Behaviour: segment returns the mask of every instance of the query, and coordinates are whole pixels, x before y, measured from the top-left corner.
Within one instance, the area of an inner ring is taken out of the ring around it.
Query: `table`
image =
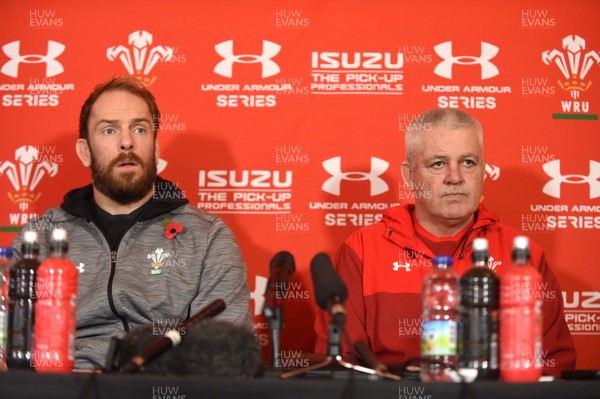
[[[305,378],[299,377],[283,380],[276,375],[267,375],[261,378],[248,379],[208,378],[197,376],[181,376],[138,374],[134,375],[114,374],[42,374],[25,371],[0,372],[0,399],[49,397],[83,399],[118,399],[122,398],[163,399],[225,398],[262,399],[272,398],[283,399],[303,398],[318,399],[347,398],[408,399],[482,398],[489,399],[523,398],[558,399],[572,398],[585,399],[600,399],[600,381],[559,381],[522,384],[511,384],[494,381],[485,381],[468,384],[440,383],[423,383],[412,381],[371,380],[354,372],[339,378]]]

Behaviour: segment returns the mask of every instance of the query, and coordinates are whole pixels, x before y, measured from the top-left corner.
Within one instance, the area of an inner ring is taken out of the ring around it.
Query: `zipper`
[[[114,301],[113,292],[113,282],[115,277],[116,271],[116,267],[118,256],[116,250],[111,250],[110,256],[110,260],[111,268],[109,278],[107,285],[107,297],[110,309],[114,316],[118,318],[121,322],[123,326],[124,331],[127,332],[130,330],[129,325],[125,317],[119,313],[117,309]],[[110,246],[108,242],[101,229],[97,227],[95,223],[92,221],[90,222],[100,234],[109,250],[110,250]],[[126,235],[129,231],[124,234]]]
[[[125,332],[129,332],[129,325],[125,317],[120,314],[117,310],[114,302],[113,291],[113,283],[116,272],[117,256],[117,251],[113,250],[111,252],[111,269],[108,283],[107,288],[107,296],[109,304],[111,311],[115,316],[119,318],[122,323]]]
[[[465,248],[467,244],[471,245],[471,241],[469,241],[469,239],[474,231],[473,225],[463,236],[461,240],[457,246],[453,255],[453,257],[457,255],[455,254],[460,250],[458,257],[459,260],[462,260],[464,256]]]
[[[474,228],[472,227],[467,234],[462,238],[466,238],[465,239],[460,246],[460,253],[458,259],[463,259],[465,251],[469,251],[474,239],[482,236],[487,230],[487,225],[483,225],[485,226]]]

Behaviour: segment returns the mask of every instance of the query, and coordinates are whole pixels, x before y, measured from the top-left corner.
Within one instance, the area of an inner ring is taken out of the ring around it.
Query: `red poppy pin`
[[[164,236],[171,240],[175,239],[180,246],[182,246],[178,236],[184,229],[184,227],[181,223],[170,220],[172,219],[165,218],[162,223],[164,227]]]

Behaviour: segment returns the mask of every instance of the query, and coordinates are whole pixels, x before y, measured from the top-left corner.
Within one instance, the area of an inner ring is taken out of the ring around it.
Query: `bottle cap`
[[[453,262],[453,258],[449,256],[435,256],[433,261],[435,266],[442,266],[442,265],[447,267],[452,266]]]
[[[13,257],[13,252],[12,247],[0,247],[0,257],[9,258]]]
[[[513,244],[513,248],[516,249],[528,249],[529,247],[529,238],[525,236],[518,236],[514,238]]]
[[[38,234],[37,231],[33,231],[29,230],[24,232],[24,241],[28,243],[32,243],[37,242],[38,238]]]
[[[488,243],[487,239],[483,238],[475,238],[472,244],[472,252],[471,257],[474,264],[479,266],[483,266],[483,264],[487,263],[489,255],[488,248]]]
[[[513,249],[512,254],[513,262],[528,262],[531,257],[529,246],[529,238],[525,236],[515,236],[513,243]]]
[[[61,228],[55,228],[52,232],[52,240],[59,241],[66,241],[67,239],[67,233],[65,229]]]
[[[60,252],[64,254],[68,252],[67,231],[63,228],[54,228],[52,231],[52,237],[49,246],[50,251],[55,254]]]
[[[487,239],[483,238],[475,238],[473,242],[473,251],[487,251],[488,249],[488,243]]]

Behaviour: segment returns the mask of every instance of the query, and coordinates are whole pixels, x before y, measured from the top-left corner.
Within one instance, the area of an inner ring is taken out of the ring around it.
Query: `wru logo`
[[[107,49],[107,58],[111,61],[118,59],[122,62],[130,75],[142,75],[147,77],[150,72],[155,66],[160,61],[166,62],[171,60],[173,56],[173,48],[162,46],[151,46],[153,42],[153,35],[146,31],[140,30],[131,33],[128,38],[129,48],[122,45],[114,46]],[[152,84],[156,79],[156,77],[145,79],[144,83],[148,86]]]
[[[33,193],[37,186],[45,175],[56,176],[58,169],[58,164],[44,160],[39,162],[40,155],[38,149],[32,146],[22,146],[15,151],[15,158],[18,162],[18,166],[10,161],[5,161],[0,164],[0,175],[6,174],[15,191],[7,194],[11,201],[19,204],[21,211],[26,211],[30,203],[36,202],[40,197],[42,193]]]
[[[161,268],[162,264],[167,258],[171,256],[170,252],[166,251],[162,248],[156,248],[153,253],[147,255],[147,258],[152,260],[152,264],[153,270],[151,271],[151,275],[157,275],[162,274]]]
[[[565,79],[564,81],[559,80],[558,82],[562,89],[569,92],[573,99],[577,99],[581,91],[586,91],[590,86],[592,82],[584,80],[591,67],[596,64],[600,64],[600,52],[596,51],[590,51],[583,53],[586,47],[585,40],[579,36],[575,35],[570,35],[563,38],[562,42],[562,46],[565,52],[555,49],[542,52],[542,59],[545,64],[550,65],[554,62],[557,66]]]

